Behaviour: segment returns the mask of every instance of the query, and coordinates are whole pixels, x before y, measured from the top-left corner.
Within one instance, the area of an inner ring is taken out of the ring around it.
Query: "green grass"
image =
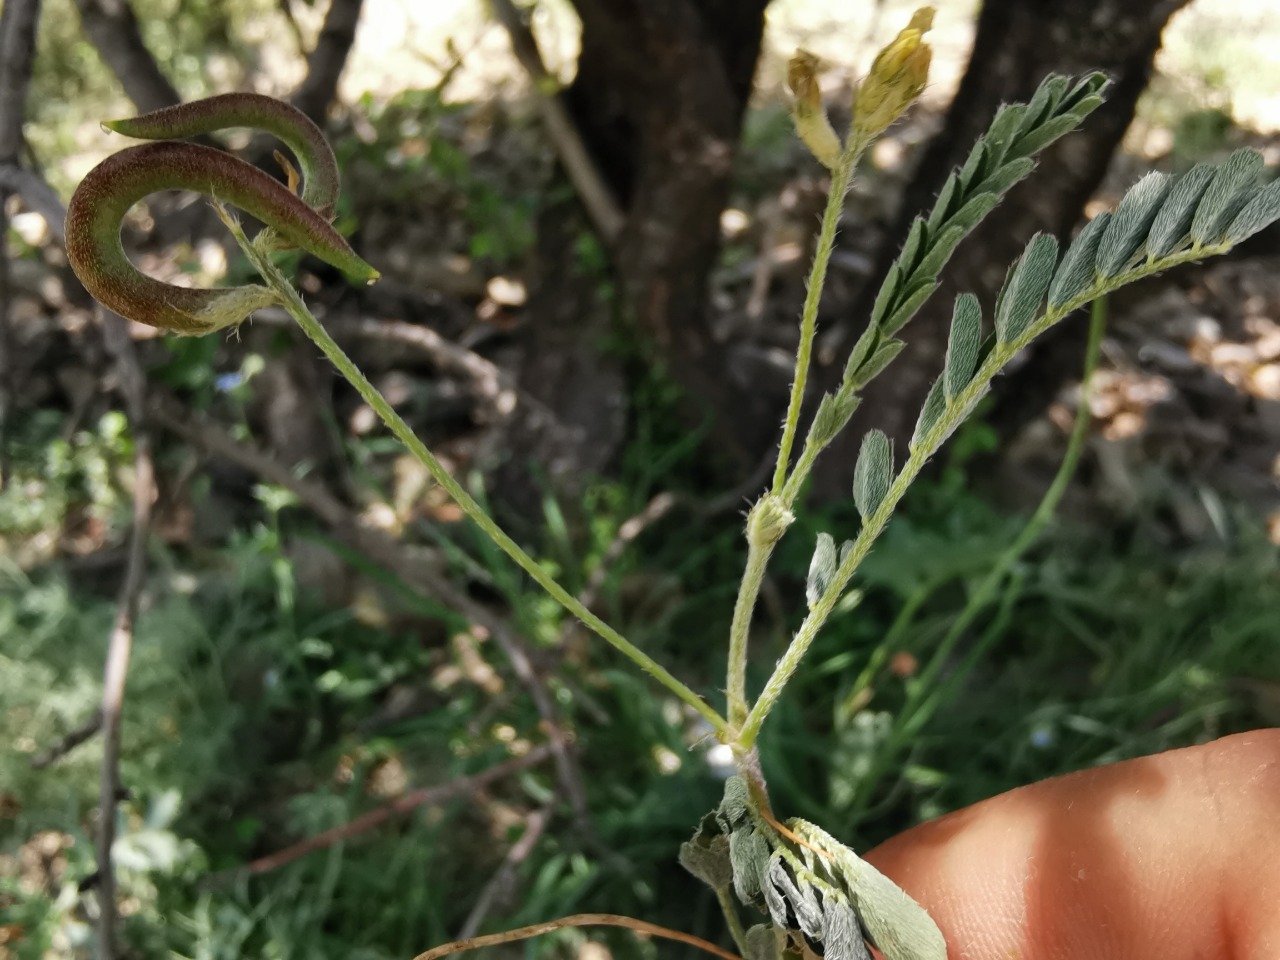
[[[573,647],[552,682],[579,747],[595,834],[573,829],[549,764],[493,787],[479,805],[469,799],[410,816],[271,873],[206,889],[200,879],[347,820],[381,802],[371,787],[389,763],[413,786],[441,783],[501,760],[509,737],[538,739],[538,718],[496,650],[480,648],[505,684],[495,696],[464,680],[437,682],[457,660],[444,635],[421,632],[435,610],[366,564],[389,609],[415,614],[375,630],[298,589],[284,547],[308,531],[308,520],[267,497],[258,524],[209,554],[154,552],[125,714],[123,888],[132,904],[125,932],[142,957],[405,958],[456,933],[530,812],[552,801],[558,816],[518,871],[519,895],[494,907],[488,929],[576,911],[626,912],[717,939],[723,930],[713,897],[675,864],[675,849],[720,792],[687,714],[598,645]],[[1276,549],[1248,535],[1176,551],[1155,548],[1139,528],[1122,543],[1111,533],[1059,523],[1023,561],[1004,593],[957,650],[957,664],[981,632],[995,630],[994,646],[962,684],[947,686],[955,662],[940,674],[938,710],[901,756],[886,763],[882,752],[913,680],[883,669],[858,697],[857,680],[880,636],[924,662],[967,595],[1022,524],[974,495],[959,495],[960,466],[916,490],[866,565],[861,603],[826,629],[761,743],[778,810],[828,823],[836,834],[863,847],[909,824],[1023,783],[1077,768],[1201,740],[1258,723],[1234,682],[1280,676],[1280,655],[1268,630],[1280,596]],[[0,583],[2,791],[19,813],[0,823],[0,848],[9,857],[40,831],[60,831],[74,840],[60,882],[45,892],[21,887],[11,859],[0,870],[4,922],[23,924],[17,957],[71,956],[90,930],[76,883],[90,872],[99,749],[92,741],[44,772],[29,769],[29,757],[93,710],[114,597],[52,567],[26,575],[10,565]],[[677,518],[648,532],[611,577],[606,596],[635,639],[693,677],[719,677],[723,654],[707,637],[722,636],[737,573],[738,521]],[[547,499],[548,534],[538,553],[580,583],[640,499],[622,484],[599,484],[579,507]],[[495,595],[540,647],[559,635],[561,617],[493,564]],[[846,509],[802,516],[779,558],[780,596],[799,596],[813,531],[851,524]],[[785,608],[760,618],[752,654],[759,683],[803,611]],[[394,690],[415,690],[426,707],[398,721],[368,726]],[[569,931],[528,948],[536,956],[570,956],[585,934]],[[602,936],[620,958],[658,955],[624,933]],[[660,604],[628,603],[628,591],[674,589]],[[472,538],[461,535],[453,549],[488,565]]]

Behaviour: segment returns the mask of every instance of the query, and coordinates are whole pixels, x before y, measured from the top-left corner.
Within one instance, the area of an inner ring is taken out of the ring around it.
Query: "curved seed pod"
[[[155,143],[129,148],[107,158],[84,178],[69,203],[65,231],[69,263],[88,291],[106,307],[139,322],[191,336],[207,333],[243,321],[252,311],[275,302],[276,296],[265,287],[254,285],[214,290],[176,287],[145,276],[128,260],[120,241],[120,223],[131,205],[153,192],[170,189],[193,190],[237,206],[272,227],[284,239],[316,255],[356,279],[372,281],[380,274],[359,257],[326,219],[269,176],[249,164],[220,151],[191,143]]]
[[[301,199],[329,221],[333,219],[340,188],[338,167],[332,150],[319,127],[304,114],[287,103],[264,95],[240,92],[220,95],[155,111],[132,118],[104,122],[103,127],[136,139],[163,140],[186,138],[234,127],[254,128],[270,133],[288,146],[297,159],[303,177]]]

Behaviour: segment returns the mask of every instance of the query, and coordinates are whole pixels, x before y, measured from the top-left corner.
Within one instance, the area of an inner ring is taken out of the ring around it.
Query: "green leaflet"
[[[864,519],[876,511],[890,487],[893,475],[892,442],[881,430],[872,430],[864,438],[855,468],[853,494],[857,509]]]
[[[837,570],[837,550],[834,539],[829,533],[821,532],[818,536],[808,573],[806,588],[806,598],[810,608],[817,604],[827,589]]]
[[[911,441],[911,446],[913,450],[917,447],[925,435],[931,431],[934,426],[940,419],[946,408],[946,399],[944,394],[942,378],[939,378],[932,386],[922,407]]]
[[[1261,155],[1247,147],[1236,151],[1219,168],[1197,208],[1190,230],[1193,243],[1199,247],[1216,243],[1248,201],[1263,164]]]
[[[1010,273],[1009,277],[998,298],[995,315],[995,326],[999,343],[1006,343],[1018,340],[1034,319],[1052,279],[1057,256],[1057,240],[1049,234],[1037,234],[1032,239]]]
[[[1280,179],[1272,182],[1257,193],[1238,213],[1227,229],[1225,239],[1227,243],[1237,244],[1269,226],[1280,218]]]
[[[1097,276],[1096,263],[1097,249],[1111,219],[1112,214],[1106,211],[1089,222],[1070,245],[1057,270],[1049,289],[1048,300],[1051,307],[1061,306],[1094,286]]]
[[[1216,168],[1208,164],[1198,164],[1178,179],[1171,188],[1152,224],[1147,240],[1147,259],[1153,261],[1169,255],[1179,248],[1188,237],[1194,215],[1216,172]]]
[[[1163,204],[1170,191],[1171,177],[1161,173],[1150,173],[1128,190],[1115,210],[1099,244],[1096,261],[1097,273],[1105,279],[1121,274],[1144,243]]]
[[[964,293],[957,297],[949,337],[944,369],[944,386],[945,398],[948,403],[968,384],[977,368],[980,353],[981,337],[981,309],[976,296],[970,293]]]

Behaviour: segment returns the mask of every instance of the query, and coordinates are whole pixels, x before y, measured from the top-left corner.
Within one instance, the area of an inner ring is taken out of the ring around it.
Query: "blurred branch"
[[[458,934],[458,939],[468,939],[476,934],[498,899],[509,891],[515,879],[516,870],[534,849],[550,818],[550,811],[544,808],[530,813],[526,818],[526,828],[520,839],[512,845],[502,863],[481,892]]]
[[[426,569],[409,555],[403,544],[381,530],[361,523],[343,503],[318,481],[296,477],[288,467],[271,456],[235,439],[212,422],[184,417],[171,411],[179,408],[175,402],[152,402],[149,412],[155,422],[210,453],[222,457],[291,492],[326,524],[341,541],[392,571],[405,582],[487,630],[501,648],[538,711],[555,760],[561,788],[583,830],[588,828],[586,798],[582,777],[559,719],[558,710],[545,682],[533,664],[526,642],[507,622],[446,578]]]
[[[115,834],[116,803],[119,792],[120,721],[140,592],[145,573],[146,543],[153,499],[154,481],[149,442],[144,433],[135,433],[134,515],[128,562],[116,618],[111,632],[105,669],[101,715],[104,745],[100,783],[100,818],[97,849],[99,879],[98,894],[100,905],[99,928],[100,955],[107,960],[116,957],[116,934],[115,881],[111,857]]]
[[[305,40],[300,26],[294,13],[290,0],[276,0],[277,7],[284,18],[296,43],[299,53],[305,49]]]
[[[367,832],[394,818],[411,812],[425,805],[439,804],[475,793],[507,777],[540,764],[550,756],[552,751],[549,745],[540,745],[533,748],[525,755],[505,761],[472,776],[458,778],[440,786],[413,790],[338,827],[326,831],[244,865],[209,877],[205,882],[205,886],[213,886],[244,875],[258,875],[278,869],[307,855]]]
[[[85,34],[104,62],[122,84],[125,92],[141,114],[181,103],[180,94],[162,71],[143,40],[136,17],[127,0],[75,0]]]
[[[306,77],[291,98],[291,103],[318,124],[323,126],[323,120],[330,104],[335,98],[339,80],[354,42],[361,12],[363,0],[332,0],[315,46],[308,57]],[[288,9],[287,0],[282,5]]]
[[[504,416],[514,406],[518,389],[509,374],[484,357],[451,341],[422,324],[363,316],[342,316],[324,315],[325,327],[338,339],[365,339],[391,342],[411,347],[423,353],[443,372],[464,377],[471,382],[476,393],[493,412]],[[262,322],[279,327],[295,327],[294,321],[281,308],[267,308],[254,313],[255,322]],[[536,403],[532,398],[522,395],[518,398],[523,402]]]
[[[0,193],[17,194],[28,209],[40,214],[45,220],[55,240],[61,244],[63,238],[63,229],[66,210],[59,196],[38,173],[20,167],[14,162],[0,161]]]
[[[548,136],[557,155],[602,240],[611,246],[620,234],[626,217],[600,174],[567,110],[553,92],[557,84],[544,65],[534,37],[520,12],[510,0],[489,0],[495,15],[509,34],[514,54],[532,81],[532,87]]]
[[[17,167],[23,143],[23,122],[35,51],[35,32],[39,17],[39,0],[8,0],[0,12],[0,167]],[[7,248],[9,224],[7,206],[11,190],[0,182],[0,489],[7,483],[9,471],[8,440],[13,411],[13,381],[15,366],[13,362],[10,302],[12,296]]]
[[[67,733],[44,752],[31,760],[30,765],[32,769],[44,769],[90,739],[102,728],[102,712],[98,708],[87,721]]]

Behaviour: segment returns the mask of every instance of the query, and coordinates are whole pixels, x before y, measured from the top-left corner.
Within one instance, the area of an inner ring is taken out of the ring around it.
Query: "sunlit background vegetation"
[[[138,627],[125,716],[119,862],[126,936],[136,957],[404,960],[479,923],[485,931],[584,910],[628,913],[715,939],[724,938],[715,898],[675,864],[675,849],[718,798],[724,770],[694,717],[573,625],[511,569],[402,463],[393,444],[350,407],[327,413],[364,517],[434,548],[435,564],[484,586],[481,597],[528,639],[575,746],[588,807],[579,821],[545,763],[258,874],[245,865],[419,788],[441,786],[542,743],[542,719],[491,636],[387,569],[340,546],[286,490],[205,461],[178,441],[159,445],[158,466],[167,477]],[[918,679],[953,617],[1019,528],[1047,473],[1014,465],[1022,486],[991,481],[992,432],[979,421],[962,431],[865,564],[860,603],[835,617],[767,728],[761,748],[778,809],[816,821],[861,849],[923,818],[1056,773],[1280,722],[1280,522],[1264,505],[1142,452],[1141,378],[1109,370],[1080,490],[927,688]],[[46,374],[79,402],[39,405],[9,435],[11,478],[0,497],[0,958],[88,957],[96,904],[80,887],[92,873],[100,743],[93,740],[41,770],[31,763],[95,710],[129,520],[133,440],[127,423],[79,358],[68,355]],[[521,296],[547,164],[522,74],[479,1],[372,0],[343,81],[337,147],[348,185],[342,217],[359,224],[389,276],[446,290],[492,313]],[[520,521],[519,537],[575,592],[598,576],[599,608],[637,643],[714,697],[743,553],[738,515],[706,515],[699,435],[680,424],[671,385],[654,372],[633,380],[631,439],[614,466],[569,500],[545,483]],[[1121,183],[1155,160],[1178,169],[1280,131],[1280,18],[1257,3],[1197,0],[1174,20],[1119,164]],[[833,86],[853,78],[911,5],[775,0],[745,138],[722,272],[729,277],[765,243],[750,227],[770,199],[813,170],[792,140],[781,98],[781,63],[801,43],[833,63]],[[275,0],[136,0],[147,42],[185,98],[243,86],[283,94],[302,76],[303,60]],[[63,196],[113,144],[96,122],[132,109],[81,34],[72,0],[45,0],[27,134],[44,171]],[[238,344],[215,337],[155,344],[149,378],[242,438],[250,436],[255,381],[283,345],[269,335]],[[757,681],[774,661],[804,607],[803,582],[815,533],[855,528],[850,502],[805,511],[782,547],[756,635]],[[940,10],[931,109],[872,158],[892,186],[899,159],[934,128],[964,69],[976,6],[960,2]],[[1280,330],[1273,321],[1234,354],[1209,344],[1196,359],[1279,416]],[[627,934],[566,931],[509,954],[599,959],[679,954]],[[572,76],[577,37],[568,4],[544,0],[533,21],[546,59],[563,80]],[[460,432],[437,408],[452,396],[419,373],[399,382],[437,440]],[[247,270],[214,243],[168,251],[179,270],[204,281]],[[8,239],[20,270],[45,263],[40,222],[20,214]],[[677,502],[602,567],[628,522],[663,493]],[[578,254],[609,296],[602,252],[584,236]],[[323,10],[292,2],[303,35],[314,35]],[[86,320],[71,306],[50,324],[65,331]],[[541,832],[518,858],[511,849],[529,829]],[[1040,426],[1061,446],[1052,411]]]

